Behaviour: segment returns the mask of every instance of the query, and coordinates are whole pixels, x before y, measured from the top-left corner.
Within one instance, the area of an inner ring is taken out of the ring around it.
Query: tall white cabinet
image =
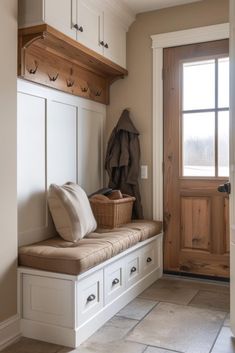
[[[131,14],[128,14],[128,10],[123,8],[123,5],[112,0],[23,0],[19,0],[19,27],[26,27],[46,23],[81,43],[91,49],[109,59],[122,67],[126,67],[126,33],[130,25],[134,19]]]

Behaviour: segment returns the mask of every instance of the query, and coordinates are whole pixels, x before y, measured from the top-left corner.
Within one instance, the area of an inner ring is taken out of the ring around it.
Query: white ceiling
[[[203,1],[201,0],[122,0],[123,3],[130,8],[132,12],[136,14],[138,13],[150,11],[164,8],[169,7],[185,4],[192,3],[192,2]]]

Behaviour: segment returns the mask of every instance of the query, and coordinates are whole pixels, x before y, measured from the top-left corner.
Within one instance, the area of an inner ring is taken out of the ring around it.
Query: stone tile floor
[[[165,277],[155,283],[129,304],[77,349],[72,349],[25,338],[21,338],[18,342],[7,348],[1,353],[235,353],[235,340],[232,336],[229,326],[229,286],[225,284],[219,284],[210,282],[169,277]]]

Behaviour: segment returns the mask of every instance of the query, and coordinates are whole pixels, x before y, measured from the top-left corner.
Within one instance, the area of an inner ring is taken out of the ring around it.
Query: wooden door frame
[[[154,35],[151,36],[152,40],[153,58],[153,121],[152,125],[153,129],[153,177],[153,219],[159,220],[163,220],[163,52],[164,48],[186,45],[225,39],[229,38],[229,23],[201,27],[185,30]]]

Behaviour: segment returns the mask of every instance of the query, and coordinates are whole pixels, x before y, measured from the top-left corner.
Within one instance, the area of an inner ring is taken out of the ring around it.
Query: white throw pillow
[[[48,202],[50,211],[57,231],[63,239],[71,242],[75,242],[82,238],[93,231],[97,228],[97,224],[95,219],[87,196],[84,190],[78,185],[70,182],[60,186],[53,184],[50,186],[48,194]]]

